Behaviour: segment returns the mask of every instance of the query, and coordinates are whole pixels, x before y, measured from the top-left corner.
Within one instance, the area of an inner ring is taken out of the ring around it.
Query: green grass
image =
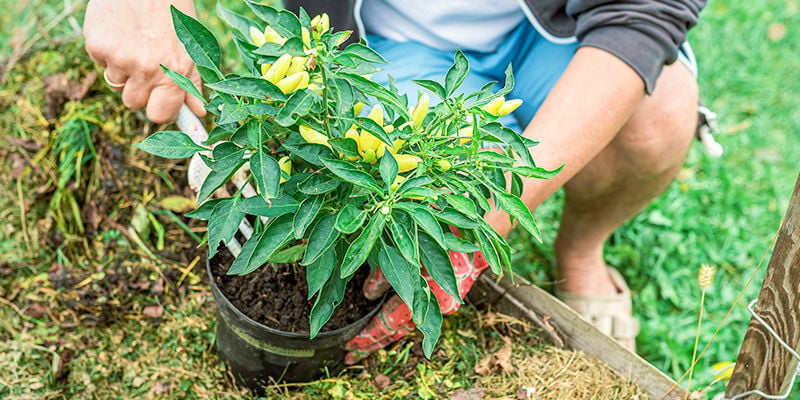
[[[690,39],[700,64],[699,83],[703,100],[720,115],[721,130],[718,139],[727,150],[721,159],[711,159],[695,144],[677,181],[646,210],[618,230],[606,248],[607,262],[621,269],[634,293],[635,312],[643,325],[637,348],[647,360],[676,379],[689,367],[696,329],[700,292],[695,275],[704,262],[720,268],[706,297],[705,317],[700,342],[702,348],[742,290],[743,298],[698,365],[692,387],[702,388],[712,380],[714,362],[735,361],[749,318],[744,305],[757,296],[766,263],[750,288],[744,287],[764,255],[770,251],[800,168],[796,151],[800,146],[800,81],[796,76],[800,66],[800,6],[796,1],[767,0],[756,2],[710,1]],[[87,391],[103,397],[105,388],[124,389],[127,396],[150,395],[155,383],[171,379],[172,397],[194,398],[211,393],[218,398],[240,398],[243,394],[215,386],[224,373],[212,350],[209,304],[203,288],[194,284],[166,296],[140,295],[124,303],[129,319],[104,327],[75,327],[60,332],[50,316],[29,316],[31,304],[38,303],[63,312],[67,294],[48,288],[46,274],[53,261],[81,263],[44,246],[22,247],[21,200],[12,177],[5,173],[1,177],[0,214],[7,223],[0,230],[0,293],[19,309],[0,303],[0,366],[0,396],[57,398],[79,396]],[[0,15],[2,27],[17,27],[17,37],[29,38],[38,35],[43,39],[31,45],[35,54],[45,42],[65,41],[77,36],[73,22],[82,20],[80,13],[61,19],[55,29],[45,32],[39,30],[59,15],[68,3],[50,0],[31,8],[29,3],[0,0],[0,6],[9,11]],[[512,235],[516,263],[522,273],[541,283],[549,282],[553,258],[551,246],[557,227],[561,197],[559,193],[536,211],[545,243],[536,245],[522,232]],[[48,143],[48,131],[36,127],[36,119],[25,104],[13,103],[1,124],[4,138],[19,138]],[[157,274],[118,232],[106,231],[99,240],[107,245],[114,243],[117,259],[105,259],[101,265],[109,267],[120,261],[153,283]],[[40,75],[71,68],[75,60],[57,51],[41,52],[32,73]],[[324,395],[361,384],[356,374],[344,381],[333,381],[302,389],[310,395]],[[33,243],[47,243],[35,234],[49,229],[42,224],[49,219],[34,208],[27,216]],[[143,307],[163,301],[166,315],[158,325],[140,316]],[[4,62],[13,52],[10,40],[16,31],[6,28],[0,31],[0,59]],[[3,97],[17,94],[8,89],[24,87],[20,81],[0,88]],[[470,363],[478,350],[459,348]],[[63,359],[70,372],[65,379],[57,361]],[[28,85],[34,105],[43,96]],[[211,15],[209,2],[200,12],[201,17]],[[784,36],[776,35],[781,25],[787,28]],[[390,360],[382,367],[399,369]],[[104,102],[120,101],[111,95]],[[710,393],[724,389],[718,384]],[[83,264],[85,271],[97,267]],[[135,368],[134,374],[122,366]]]

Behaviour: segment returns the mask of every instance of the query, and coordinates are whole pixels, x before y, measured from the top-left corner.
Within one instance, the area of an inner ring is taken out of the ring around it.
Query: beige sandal
[[[613,338],[631,351],[635,351],[635,338],[639,331],[639,323],[632,315],[632,306],[630,290],[619,272],[612,267],[608,267],[609,274],[618,291],[617,294],[606,296],[575,295],[556,289],[555,295],[603,333]]]

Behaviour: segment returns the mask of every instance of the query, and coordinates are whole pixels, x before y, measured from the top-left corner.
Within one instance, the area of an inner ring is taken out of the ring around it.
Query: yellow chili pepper
[[[420,97],[417,104],[411,113],[412,122],[412,126],[415,130],[420,128],[424,119],[428,112],[430,99],[427,93],[423,93]]]
[[[292,75],[292,74],[306,70],[306,66],[305,65],[308,60],[308,57],[302,57],[296,56],[292,58],[291,63],[286,73],[287,76]]]
[[[382,141],[369,132],[362,130],[359,139],[359,150],[365,162],[373,163],[385,154],[386,146]]]
[[[452,168],[452,165],[448,160],[442,159],[438,160],[437,160],[435,164],[439,170],[443,172],[447,172],[448,171]]]
[[[257,28],[253,26],[250,26],[249,32],[251,40],[252,40],[253,44],[259,47],[266,43],[265,35]]]
[[[320,144],[324,145],[330,148],[328,141],[328,137],[321,133],[306,125],[299,125],[299,131],[300,135],[309,143]]]
[[[465,127],[458,130],[458,136],[460,137],[459,142],[460,145],[464,145],[472,140],[474,127],[472,126],[467,126],[469,127]]]
[[[365,105],[363,102],[356,102],[353,106],[354,115],[356,116],[360,115],[360,114],[363,109]]]
[[[276,83],[285,77],[288,70],[290,66],[292,59],[291,55],[287,53],[280,56],[264,75],[263,78],[273,83]]]
[[[497,113],[501,106],[504,104],[505,100],[503,96],[501,96],[492,100],[481,108],[485,109],[484,110],[493,115],[497,115]]]
[[[405,140],[401,139],[397,139],[393,141],[393,146],[392,146],[388,148],[389,152],[393,155],[397,155],[396,154],[398,150],[405,142]]]
[[[282,45],[288,40],[281,35],[271,27],[267,26],[264,31],[264,37],[266,42],[275,43]]]
[[[396,191],[399,187],[406,179],[404,176],[398,175],[397,175],[394,182],[390,185],[391,192],[392,191]]]
[[[301,29],[301,34],[302,42],[303,44],[305,49],[310,49],[311,47],[311,43],[310,34],[307,28],[303,27]]]
[[[266,63],[268,64],[261,64],[261,71],[262,77],[266,75],[270,68],[271,68],[272,64]]]
[[[398,172],[402,173],[410,171],[416,169],[418,165],[422,160],[421,158],[415,155],[403,154],[398,154],[394,156],[397,162],[398,166]]]
[[[355,126],[354,124],[354,126],[347,130],[345,133],[344,137],[347,138],[353,139],[356,143],[358,147],[358,151],[360,152],[361,151],[360,146],[361,146],[360,142],[360,138],[357,130]],[[355,156],[348,156],[347,159],[351,161],[355,161],[359,159],[359,157]]]
[[[308,72],[302,71],[288,76],[282,79],[275,84],[284,94],[288,94],[294,92],[295,90],[302,89],[308,86],[309,79]]]
[[[287,176],[291,176],[292,168],[292,163],[288,156],[283,156],[285,157],[280,158],[278,162],[280,170],[286,174]],[[282,176],[281,175],[280,182],[280,183],[284,183],[287,179]]]
[[[520,99],[513,99],[511,100],[505,101],[497,111],[496,116],[504,116],[509,114],[515,110],[524,102]]]
[[[368,118],[372,120],[378,124],[382,126],[384,122],[383,119],[383,110],[381,106],[379,105],[375,105],[370,111],[368,115]]]

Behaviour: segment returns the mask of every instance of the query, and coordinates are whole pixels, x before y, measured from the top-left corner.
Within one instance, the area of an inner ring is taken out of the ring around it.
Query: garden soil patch
[[[304,274],[304,267],[286,263],[265,265],[246,275],[224,275],[233,259],[227,251],[223,251],[210,260],[212,273],[219,288],[237,309],[252,319],[272,328],[289,332],[304,333],[309,332],[309,319],[314,300],[307,300],[308,289]],[[360,288],[369,273],[362,267],[348,284],[342,303],[338,305],[330,319],[324,326],[322,331],[330,331],[350,325],[360,319],[375,307],[378,302],[365,299]]]

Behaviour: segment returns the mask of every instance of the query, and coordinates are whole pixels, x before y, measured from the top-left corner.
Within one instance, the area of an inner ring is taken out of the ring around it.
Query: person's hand
[[[206,115],[201,100],[186,93],[170,80],[162,71],[159,63],[188,77],[200,88],[200,77],[174,30],[170,10],[170,4],[189,15],[195,16],[194,6],[191,0],[90,0],[86,9],[83,32],[86,50],[94,62],[104,68],[105,79],[114,90],[122,92],[123,103],[128,107],[136,110],[146,108],[147,117],[156,124],[173,120],[184,101],[197,116]]]
[[[387,301],[379,312],[371,320],[363,331],[344,346],[349,351],[345,358],[345,364],[354,364],[373,352],[398,340],[416,328],[411,319],[411,311],[398,295],[394,295]],[[471,261],[469,254],[450,251],[449,255],[457,280],[460,297],[464,297],[479,276],[489,265],[481,252],[475,252]],[[444,292],[440,286],[425,272],[424,276],[439,303],[442,315],[448,315],[457,311],[460,306],[460,302]],[[364,283],[364,295],[370,299],[377,299],[388,289],[389,285],[381,271],[377,269],[376,274]]]

